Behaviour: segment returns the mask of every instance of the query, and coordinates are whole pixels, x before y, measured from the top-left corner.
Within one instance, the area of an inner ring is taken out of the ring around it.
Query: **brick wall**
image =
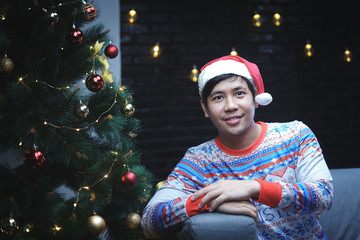
[[[204,117],[200,107],[197,85],[189,80],[189,73],[195,63],[199,70],[206,62],[229,53],[233,46],[240,56],[258,64],[265,84],[265,89],[273,95],[274,99],[273,103],[266,107],[260,107],[256,114],[256,120],[269,121],[279,121],[302,120],[314,131],[322,147],[328,164],[330,168],[360,167],[356,149],[359,144],[358,136],[360,132],[356,116],[359,109],[358,91],[360,83],[359,73],[360,61],[360,49],[359,44],[360,30],[357,26],[354,3],[342,0],[342,5],[335,5],[335,1],[301,1],[297,0],[259,1],[235,1],[223,0],[219,2],[210,1],[168,0],[122,0],[120,4],[121,12],[121,33],[122,83],[132,87],[136,110],[135,116],[142,122],[141,132],[137,138],[137,145],[142,153],[142,163],[153,172],[158,180],[165,178],[184,154],[187,148],[201,143],[216,136],[216,132],[209,120]],[[251,17],[255,11],[262,14],[264,21],[262,28],[255,28],[251,23]],[[313,58],[305,58],[303,51],[304,45],[308,40],[314,45],[314,54]],[[126,13],[134,7],[139,17],[134,25],[126,22]],[[346,45],[354,54],[353,62],[349,63],[342,62],[342,55]],[[283,26],[275,27],[272,23],[272,16],[276,11],[283,15]],[[150,50],[158,41],[162,51],[160,58],[152,58]]]

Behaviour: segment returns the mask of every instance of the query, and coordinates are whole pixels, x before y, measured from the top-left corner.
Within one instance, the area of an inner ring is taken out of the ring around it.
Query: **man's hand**
[[[226,202],[237,202],[247,200],[253,198],[257,199],[259,195],[260,191],[260,185],[257,181],[253,180],[220,180],[217,182],[209,185],[197,191],[192,197],[192,202],[203,196],[204,197],[199,204],[199,208],[202,208],[207,202],[210,207],[209,212],[213,212],[222,204]]]
[[[258,219],[258,212],[256,207],[249,201],[245,200],[246,201],[229,202],[225,202],[221,204],[221,205],[217,207],[216,211],[228,214],[233,214],[246,215],[251,217],[255,219],[256,222]],[[211,202],[210,205],[211,207]]]

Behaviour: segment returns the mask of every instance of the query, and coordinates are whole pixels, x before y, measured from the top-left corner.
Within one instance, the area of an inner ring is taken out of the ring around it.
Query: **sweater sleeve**
[[[296,172],[296,183],[280,182],[282,192],[282,198],[278,205],[283,210],[297,214],[303,214],[307,213],[312,214],[319,215],[330,208],[332,204],[333,192],[332,177],[324,159],[320,146],[313,132],[304,124],[300,122],[300,139],[298,156],[299,156],[298,162],[295,170]]]
[[[260,186],[260,193],[258,199],[252,199],[256,202],[258,202],[267,205],[271,207],[276,207],[279,203],[281,199],[282,195],[282,191],[281,186],[279,183],[269,182],[270,181],[256,180],[259,182]]]
[[[203,187],[201,168],[196,162],[189,159],[189,153],[187,153],[183,159],[179,162],[167,179],[167,180],[163,187],[156,192],[145,208],[142,217],[141,223],[144,234],[147,237],[158,237],[170,233],[190,217],[201,212],[205,212],[209,208],[205,207],[201,209],[198,208],[198,204],[200,200],[192,202],[190,198],[197,190]]]

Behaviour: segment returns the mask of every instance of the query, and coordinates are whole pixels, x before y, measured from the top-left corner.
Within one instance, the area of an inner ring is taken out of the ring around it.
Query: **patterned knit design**
[[[177,165],[169,176],[164,187],[180,190],[187,196],[206,186],[219,180],[250,180],[255,179],[280,183],[282,188],[282,198],[277,207],[273,208],[260,203],[254,203],[258,210],[259,216],[257,227],[259,239],[326,239],[326,235],[319,223],[320,214],[331,207],[333,194],[332,178],[325,162],[318,142],[314,134],[306,125],[299,121],[295,121],[287,123],[261,123],[264,137],[257,146],[253,146],[246,150],[234,151],[224,148],[218,139],[211,140],[188,150],[183,158]],[[156,202],[156,194],[144,211],[142,223],[145,230],[149,235],[163,233],[187,219],[185,202],[188,197],[184,197],[164,202]]]

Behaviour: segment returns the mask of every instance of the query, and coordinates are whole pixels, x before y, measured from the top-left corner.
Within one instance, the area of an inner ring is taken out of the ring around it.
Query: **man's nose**
[[[226,98],[225,112],[226,111],[233,111],[237,109],[238,108],[238,104],[237,106],[235,99],[231,98],[233,97],[230,97]]]

